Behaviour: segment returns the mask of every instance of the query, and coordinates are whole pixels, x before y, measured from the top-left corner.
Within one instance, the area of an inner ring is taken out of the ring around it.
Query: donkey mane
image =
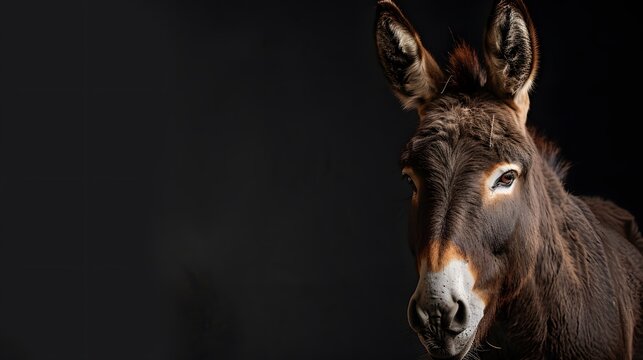
[[[449,57],[447,72],[449,76],[445,85],[449,90],[454,91],[468,93],[474,92],[483,88],[486,82],[487,78],[486,72],[479,62],[476,52],[467,43],[461,42],[455,46]]]
[[[564,181],[571,167],[571,164],[560,156],[560,149],[556,144],[537,132],[534,128],[530,128],[529,131],[531,136],[534,141],[540,155],[553,172],[555,173],[561,182]]]

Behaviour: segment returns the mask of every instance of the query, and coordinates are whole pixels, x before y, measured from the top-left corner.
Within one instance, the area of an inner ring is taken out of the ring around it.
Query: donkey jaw
[[[439,348],[435,345],[423,339],[422,335],[418,335],[418,337],[432,359],[460,360],[464,359],[469,352],[472,346],[474,341],[474,337],[472,337],[465,346],[460,352],[455,351],[451,345],[451,349]]]

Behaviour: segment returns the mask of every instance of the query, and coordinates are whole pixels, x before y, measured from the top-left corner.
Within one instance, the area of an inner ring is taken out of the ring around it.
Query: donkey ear
[[[422,45],[417,33],[395,4],[390,1],[383,0],[377,4],[375,35],[379,60],[388,79],[396,95],[406,109],[417,109],[439,93],[438,86],[444,76],[434,59]]]
[[[533,23],[522,0],[498,0],[490,17],[485,38],[485,55],[489,76],[489,86],[496,94],[507,101],[511,106],[515,108],[520,118],[524,124],[529,106],[529,98],[528,94],[536,75],[538,63],[538,46]]]

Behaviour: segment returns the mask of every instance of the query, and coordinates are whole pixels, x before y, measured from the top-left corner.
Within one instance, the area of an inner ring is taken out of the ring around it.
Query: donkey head
[[[409,22],[391,1],[380,1],[377,6],[376,38],[379,60],[395,94],[406,109],[416,109],[420,118],[418,128],[401,156],[402,172],[412,189],[409,235],[410,247],[415,257],[419,280],[408,309],[409,322],[430,354],[436,358],[463,358],[475,342],[483,338],[494,318],[495,310],[519,291],[522,281],[532,268],[538,244],[529,243],[527,234],[537,231],[528,215],[535,213],[537,192],[534,185],[538,172],[530,173],[538,151],[525,126],[529,102],[528,93],[537,69],[537,43],[530,18],[521,0],[500,0],[496,4],[489,20],[485,38],[485,64],[481,65],[473,51],[465,45],[458,45],[452,53],[448,67],[443,71],[422,44],[418,35]]]

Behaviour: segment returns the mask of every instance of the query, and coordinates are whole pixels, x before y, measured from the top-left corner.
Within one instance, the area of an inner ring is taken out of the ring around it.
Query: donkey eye
[[[517,172],[514,170],[509,170],[501,175],[496,181],[493,187],[493,188],[502,187],[510,187],[513,183],[517,177]]]
[[[415,184],[411,177],[407,174],[403,174],[402,176],[404,180],[408,183],[414,193],[417,192],[417,189]]]

